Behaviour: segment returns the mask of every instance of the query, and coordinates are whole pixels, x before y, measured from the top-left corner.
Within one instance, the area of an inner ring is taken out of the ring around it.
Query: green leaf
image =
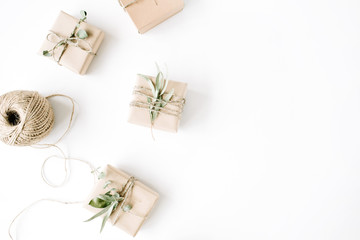
[[[132,208],[132,206],[128,204],[124,206],[123,209],[124,212],[129,212]]]
[[[84,10],[82,10],[81,9],[80,14],[82,18],[86,18],[87,14],[88,13]]]
[[[160,68],[157,62],[155,62],[156,67],[158,72],[161,72]]]
[[[149,97],[147,97],[147,101],[148,103],[152,103],[152,99]]]
[[[116,199],[120,197],[119,193],[117,192],[115,193],[114,193],[113,197]]]
[[[161,97],[165,92],[168,85],[168,79],[165,78],[165,80],[164,78],[165,84],[160,94]]]
[[[90,206],[97,208],[104,208],[110,205],[112,203],[104,199],[99,197],[96,197],[92,199],[89,203]]]
[[[112,196],[110,195],[105,194],[101,194],[97,196],[97,198],[107,202],[110,202],[110,204],[113,200]]]
[[[108,211],[112,205],[111,203],[110,205],[106,207],[102,210],[87,220],[83,222],[88,222],[100,216]]]
[[[88,36],[87,32],[83,29],[80,29],[77,33],[76,35],[81,39],[86,39]]]
[[[151,107],[149,113],[150,111],[150,118],[152,124],[153,122],[153,112]]]
[[[43,56],[46,56],[49,57],[53,55],[47,50],[44,50],[43,52]]]
[[[99,167],[91,171],[91,173],[97,173],[98,171],[101,167]]]
[[[148,83],[152,92],[154,97],[155,97],[155,88],[153,83],[151,79],[147,76],[140,74],[138,75],[142,77],[148,82]]]
[[[110,207],[103,219],[101,227],[100,232],[101,233],[106,223],[109,218],[115,207],[115,204],[117,203],[112,203]]]
[[[103,179],[105,177],[105,173],[104,172],[100,172],[98,176],[98,180]]]
[[[151,121],[152,120],[153,123],[155,121],[158,115],[158,113],[156,110],[154,113],[153,111],[152,117]]]
[[[151,122],[153,123],[157,117],[158,115],[158,109],[155,107],[152,112],[151,117]]]
[[[107,181],[106,181],[103,188],[105,189],[106,188],[113,182],[109,180]]]
[[[158,94],[160,93],[161,89],[161,84],[162,86],[161,81],[161,72],[159,72],[156,77],[155,86],[155,91],[156,93],[155,98],[158,98],[159,95]]]
[[[171,90],[168,94],[164,95],[163,99],[165,102],[169,102],[169,101],[173,95],[174,93],[174,89],[171,89]]]

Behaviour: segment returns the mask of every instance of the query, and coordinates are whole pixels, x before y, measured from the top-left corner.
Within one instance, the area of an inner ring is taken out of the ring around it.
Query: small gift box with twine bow
[[[86,202],[85,208],[96,214],[85,221],[90,221],[98,217],[103,217],[102,224],[100,230],[101,232],[107,222],[111,222],[114,225],[120,228],[129,234],[135,236],[155,205],[159,197],[158,193],[157,193],[133,177],[117,169],[110,165],[107,165],[105,171],[99,174],[99,181]]]
[[[139,74],[133,91],[133,99],[130,105],[130,112],[128,122],[135,124],[166,131],[173,132],[177,132],[185,103],[185,97],[187,90],[187,84],[185,83],[168,80],[166,76],[165,77],[158,67],[158,73],[156,77],[153,77]]]
[[[139,33],[144,33],[179,12],[184,8],[184,4],[183,0],[118,0],[121,6],[129,15],[133,22],[137,28]]]
[[[40,54],[57,62],[58,64],[66,67],[73,71],[82,75],[85,74],[89,66],[97,52],[104,38],[104,32],[98,28],[85,22],[87,18],[87,14],[84,10],[80,12],[82,18],[78,19],[62,11],[61,10],[52,28],[47,35],[45,40],[40,50]]]

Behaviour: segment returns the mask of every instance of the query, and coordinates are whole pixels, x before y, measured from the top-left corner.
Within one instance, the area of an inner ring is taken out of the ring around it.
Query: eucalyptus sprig
[[[120,202],[124,200],[124,198],[120,196],[116,189],[112,189],[104,194],[100,194],[94,198],[89,202],[89,205],[96,208],[101,208],[102,210],[84,222],[87,222],[92,220],[103,215],[104,215],[100,231],[101,233],[103,229],[112,212],[114,212],[118,206]]]
[[[90,172],[95,175],[98,179],[99,180],[104,178],[105,177],[105,173],[101,171],[101,172],[98,170],[102,167],[99,167],[95,169]]]
[[[174,89],[171,89],[169,93],[165,94],[166,88],[167,90],[168,80],[164,75],[157,64],[156,64],[158,72],[154,84],[152,81],[149,77],[145,75],[139,74],[139,76],[143,77],[147,82],[152,92],[152,97],[147,96],[147,102],[150,104],[149,109],[151,124],[153,125],[155,120],[158,116],[161,109],[164,108],[174,95]]]
[[[120,192],[119,190],[115,188],[111,188],[111,190],[110,190],[104,194],[100,194],[91,200],[88,204],[93,207],[102,209],[102,210],[84,222],[88,222],[94,219],[103,215],[103,219],[100,231],[101,233],[107,221],[113,212],[117,209],[118,205],[124,201],[124,197],[120,196]],[[132,206],[128,204],[124,206],[123,207],[123,211],[127,212],[131,210]],[[113,181],[107,180],[104,185],[104,189],[108,187],[112,182]]]
[[[69,37],[66,38],[61,40],[50,50],[44,50],[43,52],[43,56],[47,56],[48,57],[53,56],[55,49],[57,49],[59,47],[64,45],[65,46],[63,52],[67,48],[68,44],[68,41],[75,41],[77,38],[82,40],[87,38],[88,37],[88,33],[83,29],[80,29],[80,26],[81,22],[85,22],[85,21],[87,18],[87,12],[83,10],[81,10],[80,13],[81,17]]]

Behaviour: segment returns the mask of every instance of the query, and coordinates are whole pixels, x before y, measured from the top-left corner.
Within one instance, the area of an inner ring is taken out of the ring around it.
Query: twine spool
[[[16,146],[29,146],[37,143],[49,134],[54,124],[54,120],[55,118],[53,110],[47,98],[41,96],[38,92],[32,91],[24,91],[16,90],[18,91],[13,91],[0,96],[0,138],[5,144]]]

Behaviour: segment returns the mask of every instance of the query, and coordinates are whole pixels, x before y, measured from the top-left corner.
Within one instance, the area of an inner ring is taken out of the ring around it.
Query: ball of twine
[[[32,91],[19,91],[13,91],[0,96],[0,139],[6,144],[18,146],[30,146],[40,141],[49,134],[54,124],[54,112],[48,100],[44,97],[40,96],[38,92]]]

